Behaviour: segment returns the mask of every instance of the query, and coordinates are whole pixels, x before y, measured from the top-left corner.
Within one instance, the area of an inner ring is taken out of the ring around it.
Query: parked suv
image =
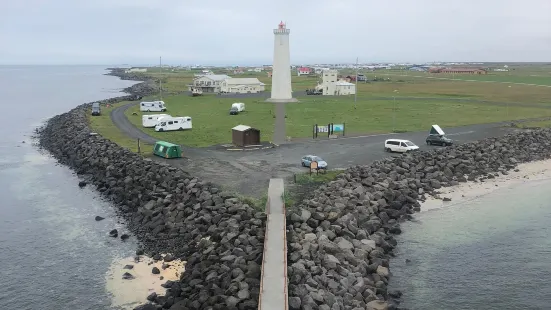
[[[427,146],[428,145],[432,145],[451,146],[453,143],[453,141],[445,136],[446,135],[429,135],[426,139]]]
[[[403,153],[417,150],[420,148],[412,142],[408,140],[394,139],[389,139],[385,141],[384,149],[388,152],[401,152]]]

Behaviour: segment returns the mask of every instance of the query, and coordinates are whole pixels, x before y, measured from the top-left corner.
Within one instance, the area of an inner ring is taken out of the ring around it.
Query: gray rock
[[[288,303],[290,308],[291,309],[296,310],[300,309],[301,305],[301,300],[300,298],[295,296],[296,297],[289,297]]]

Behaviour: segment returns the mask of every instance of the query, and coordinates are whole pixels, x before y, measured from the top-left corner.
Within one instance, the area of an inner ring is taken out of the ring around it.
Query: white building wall
[[[272,77],[272,84],[271,97],[269,101],[279,102],[291,101],[295,101],[297,100],[292,98],[291,75],[289,39],[290,29],[283,28],[281,29],[274,29],[274,55]]]
[[[338,71],[336,70],[323,70],[322,75],[323,95],[336,95],[337,91],[336,84],[338,81]]]
[[[354,95],[355,93],[355,85],[337,85],[336,87],[337,95]]]

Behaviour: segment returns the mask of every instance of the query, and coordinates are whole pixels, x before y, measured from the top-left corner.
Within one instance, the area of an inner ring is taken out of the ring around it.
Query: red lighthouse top
[[[278,29],[285,29],[285,23],[283,23],[282,20],[278,26]]]

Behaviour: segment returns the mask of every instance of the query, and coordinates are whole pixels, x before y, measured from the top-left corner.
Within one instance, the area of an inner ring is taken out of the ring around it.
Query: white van
[[[192,119],[188,116],[184,117],[162,117],[158,122],[155,127],[155,131],[159,132],[168,131],[182,130],[187,129],[192,129]]]
[[[171,117],[170,115],[166,114],[152,114],[148,115],[143,115],[142,118],[142,126],[147,128],[154,127],[157,125],[158,121],[164,117]]]
[[[166,107],[165,106],[164,101],[153,101],[151,102],[140,102],[140,111],[145,112],[162,112],[166,111]]]
[[[233,103],[230,109],[230,115],[235,115],[239,113],[244,111],[245,109],[245,104],[243,103]]]
[[[384,147],[385,151],[390,152],[402,152],[402,153],[414,151],[419,149],[419,147],[410,141],[409,140],[393,139],[389,139],[385,141]]]

